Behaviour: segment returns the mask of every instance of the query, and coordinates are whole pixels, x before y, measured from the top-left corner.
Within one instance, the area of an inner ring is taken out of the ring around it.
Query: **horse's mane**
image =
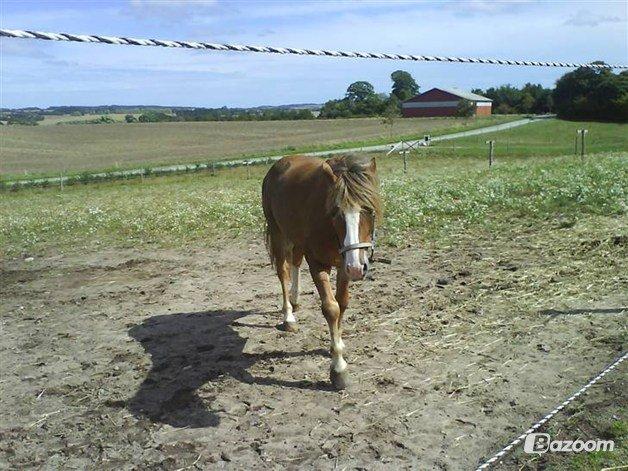
[[[370,209],[378,222],[382,215],[382,202],[378,191],[379,183],[371,158],[350,154],[330,158],[327,162],[337,177],[328,202],[328,209],[331,213],[335,210],[345,211],[357,208]]]

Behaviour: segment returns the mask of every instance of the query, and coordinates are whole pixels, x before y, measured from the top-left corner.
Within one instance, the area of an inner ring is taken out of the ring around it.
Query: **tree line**
[[[390,94],[377,94],[372,84],[366,81],[358,81],[350,84],[343,98],[327,101],[321,109],[319,117],[325,119],[380,116],[389,116],[393,114],[400,114],[401,103],[419,93],[420,87],[412,76],[407,71],[397,70],[391,74],[392,85]]]
[[[559,118],[577,120],[595,120],[628,122],[628,70],[616,74],[610,69],[595,69],[582,67],[565,74],[557,81],[554,89],[544,87],[540,84],[527,83],[519,88],[509,84],[484,90],[477,88],[471,91],[492,100],[492,113],[497,114],[537,114],[556,113]],[[321,110],[320,118],[338,118],[380,116],[390,116],[401,111],[401,103],[419,92],[419,85],[409,73],[398,70],[391,75],[392,85],[389,95],[376,93],[371,83],[364,81],[355,82],[348,86],[344,98],[327,101]],[[474,112],[473,105],[465,100],[460,100],[457,115],[462,116],[471,116]]]
[[[609,69],[579,68],[564,75],[557,81],[553,94],[555,105],[555,110],[559,118],[579,120],[594,120],[628,122],[628,70],[615,74]]]
[[[376,93],[371,83],[364,81],[360,81],[350,84],[343,98],[328,101],[323,105],[319,117],[328,119],[339,118],[381,116],[396,112],[400,115],[402,102],[418,94],[420,88],[413,77],[407,72],[399,70],[391,74],[392,86],[389,95]],[[541,114],[551,112],[553,107],[552,90],[537,84],[526,83],[521,89],[510,85],[504,85],[483,90],[478,88],[471,92],[484,96],[493,100],[493,114]],[[471,116],[474,112],[473,105],[461,99],[457,114],[461,116]]]
[[[315,117],[310,109],[294,109],[272,108],[261,110],[258,109],[252,110],[222,107],[223,108],[199,108],[187,110],[175,110],[172,114],[156,111],[151,111],[140,114],[136,119],[134,115],[129,114],[124,117],[127,122],[169,122],[182,121],[186,122],[207,121],[262,121],[285,120],[297,120],[314,119]]]

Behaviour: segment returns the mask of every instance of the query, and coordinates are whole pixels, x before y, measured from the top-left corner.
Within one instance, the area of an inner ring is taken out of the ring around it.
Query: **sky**
[[[274,1],[180,0],[58,1],[0,0],[1,28],[151,38],[374,52],[576,62],[603,60],[609,63],[628,63],[628,1],[545,1],[535,0],[491,1]],[[359,80],[370,81],[378,92],[390,92],[390,73],[399,69],[410,72],[424,92],[433,87],[468,89],[490,87],[508,83],[519,86],[529,81],[550,87],[569,69],[310,57],[71,43],[1,38],[0,43],[0,107],[75,105],[132,104],[213,107],[242,107],[299,103],[319,103],[343,96],[349,83]]]

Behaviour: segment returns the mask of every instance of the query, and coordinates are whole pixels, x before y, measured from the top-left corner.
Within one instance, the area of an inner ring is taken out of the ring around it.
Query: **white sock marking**
[[[290,301],[293,305],[297,305],[299,301],[300,279],[300,272],[299,267],[293,266],[291,268],[291,275],[292,283],[290,293]]]
[[[284,303],[282,310],[284,317],[284,322],[296,322],[296,319],[293,314],[293,309],[291,303],[288,301]]]
[[[342,355],[344,350],[344,344],[340,338],[335,344],[332,341],[332,359],[331,366],[334,371],[338,373],[343,372],[347,368],[347,364]]]

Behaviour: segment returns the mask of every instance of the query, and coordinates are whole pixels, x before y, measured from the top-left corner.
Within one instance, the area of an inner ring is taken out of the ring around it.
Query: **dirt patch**
[[[259,239],[219,249],[101,251],[85,255],[56,255],[32,260],[6,260],[2,273],[2,401],[0,467],[26,469],[119,469],[292,468],[341,469],[367,468],[470,469],[491,455],[586,382],[622,350],[627,298],[615,295],[604,301],[583,301],[569,309],[548,305],[539,311],[515,312],[488,297],[477,303],[476,291],[495,292],[511,289],[508,283],[498,281],[501,273],[518,273],[534,260],[495,259],[492,278],[476,272],[486,254],[461,249],[433,250],[412,248],[379,250],[378,256],[392,263],[375,263],[371,279],[354,285],[344,333],[352,384],[347,392],[335,392],[328,387],[328,335],[309,276],[304,276],[302,305],[297,314],[300,330],[294,334],[279,331],[279,287]],[[624,365],[615,374],[626,374]]]

